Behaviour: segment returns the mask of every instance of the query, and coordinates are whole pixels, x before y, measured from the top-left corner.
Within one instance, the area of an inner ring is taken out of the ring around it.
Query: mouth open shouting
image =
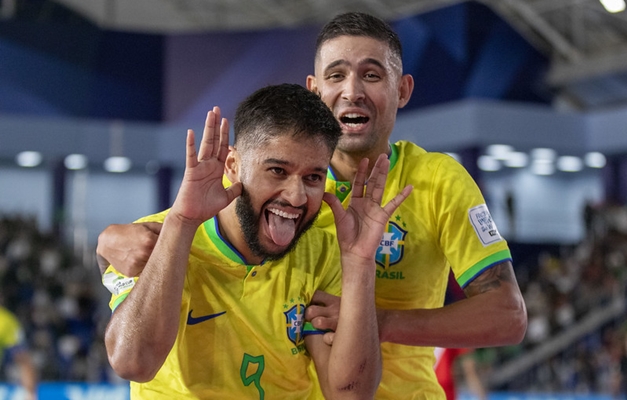
[[[370,120],[368,116],[362,113],[354,112],[348,112],[340,116],[339,121],[341,123],[343,130],[358,130],[365,126]]]

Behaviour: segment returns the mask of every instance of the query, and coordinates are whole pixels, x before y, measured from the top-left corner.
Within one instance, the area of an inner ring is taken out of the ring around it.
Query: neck
[[[224,240],[236,249],[244,258],[247,264],[254,265],[260,264],[264,259],[254,255],[249,248],[243,236],[238,218],[235,211],[235,201],[233,201],[225,208],[217,214],[220,232]]]
[[[388,143],[384,149],[377,149],[366,153],[347,152],[337,149],[334,152],[330,163],[336,178],[338,181],[349,182],[353,182],[360,162],[364,158],[368,158],[369,162],[367,174],[368,177],[374,165],[380,154],[385,153],[389,156],[391,155],[391,150]]]

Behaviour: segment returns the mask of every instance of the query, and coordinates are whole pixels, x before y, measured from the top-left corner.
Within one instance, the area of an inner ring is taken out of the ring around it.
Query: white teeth
[[[275,214],[284,218],[293,219],[294,219],[298,218],[298,214],[293,214],[287,213],[277,209],[267,209],[274,214]]]
[[[344,123],[344,125],[351,127],[358,127],[362,125],[363,124],[355,123]]]
[[[357,118],[364,117],[366,116],[361,114],[355,113],[351,113],[343,115],[343,117],[350,118]]]

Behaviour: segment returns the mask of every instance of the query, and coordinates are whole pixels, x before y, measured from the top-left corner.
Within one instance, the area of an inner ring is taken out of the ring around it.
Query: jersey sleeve
[[[138,278],[136,277],[127,277],[116,270],[114,266],[110,265],[102,276],[102,283],[112,295],[109,303],[112,313],[117,308],[128,295],[136,283]],[[138,219],[133,223],[152,222],[157,222],[162,223],[169,210],[166,210],[159,213],[151,215]]]
[[[434,208],[433,212],[436,218],[440,244],[459,284],[463,288],[482,272],[494,265],[507,260],[511,260],[511,255],[506,241],[500,234],[495,223],[492,218],[480,189],[465,169],[456,161],[450,157],[443,155],[440,159],[440,163],[435,172],[432,203]]]

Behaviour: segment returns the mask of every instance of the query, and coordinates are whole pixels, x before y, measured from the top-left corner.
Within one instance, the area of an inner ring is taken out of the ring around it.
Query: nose
[[[365,97],[363,83],[359,77],[355,75],[350,75],[344,80],[344,84],[342,94],[343,99],[347,100],[353,103],[361,100]]]
[[[304,205],[307,201],[307,196],[306,189],[304,183],[299,177],[292,177],[291,179],[287,180],[284,187],[282,191],[282,196],[291,206],[295,207],[299,207]]]

